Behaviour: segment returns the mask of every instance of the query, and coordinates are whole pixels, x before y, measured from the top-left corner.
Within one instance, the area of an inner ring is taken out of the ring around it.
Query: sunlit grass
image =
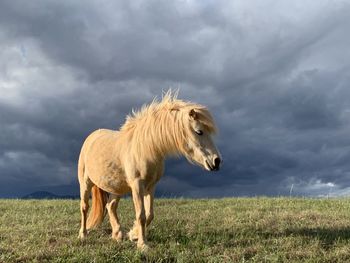
[[[229,198],[225,199],[157,199],[155,205],[155,218],[148,230],[148,238],[151,249],[146,255],[137,251],[135,244],[127,240],[119,244],[110,238],[110,227],[107,217],[101,228],[90,232],[85,242],[78,239],[80,217],[78,200],[0,200],[0,262],[304,262],[350,262],[350,200],[344,199],[259,198]],[[122,199],[118,211],[125,233],[132,225],[134,214],[131,199]]]

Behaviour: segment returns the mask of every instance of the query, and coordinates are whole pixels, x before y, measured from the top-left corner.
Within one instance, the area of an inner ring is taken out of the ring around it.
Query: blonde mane
[[[199,122],[211,133],[215,133],[217,129],[212,116],[209,111],[205,106],[187,101],[184,101],[177,98],[177,93],[173,93],[168,91],[159,102],[156,98],[148,105],[144,105],[138,112],[133,110],[131,114],[127,116],[126,121],[120,130],[120,135],[128,137],[129,146],[136,154],[144,156],[149,156],[149,158],[158,158],[160,155],[185,153],[185,146],[186,140],[190,134],[188,122],[189,122],[189,112],[192,108],[196,111]]]

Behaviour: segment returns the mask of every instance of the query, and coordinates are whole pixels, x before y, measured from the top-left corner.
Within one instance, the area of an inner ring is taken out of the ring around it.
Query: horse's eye
[[[195,132],[199,135],[203,135],[203,131],[199,130],[195,130]]]

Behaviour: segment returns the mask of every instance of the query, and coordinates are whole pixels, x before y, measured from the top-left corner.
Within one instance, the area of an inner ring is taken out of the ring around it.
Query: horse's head
[[[212,139],[212,136],[215,132],[216,128],[212,118],[208,110],[204,108],[192,108],[187,111],[184,118],[188,121],[185,143],[185,155],[187,159],[191,162],[197,163],[204,168],[209,171],[215,171],[219,170],[221,162],[221,158],[220,154],[215,145]]]

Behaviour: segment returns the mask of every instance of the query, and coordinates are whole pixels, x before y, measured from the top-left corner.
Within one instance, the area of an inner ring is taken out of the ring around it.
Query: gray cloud
[[[190,165],[183,159],[172,159],[167,162],[166,175],[159,185],[159,193],[186,196],[270,195],[288,194],[292,184],[295,194],[308,195],[328,194],[331,187],[333,195],[349,193],[350,102],[349,73],[350,60],[348,27],[350,6],[344,2],[318,1],[319,3],[300,1],[235,2],[223,1],[171,1],[110,2],[86,1],[82,3],[45,1],[39,2],[3,1],[0,5],[0,157],[0,196],[17,196],[36,189],[54,189],[58,192],[77,191],[76,176],[76,163],[82,141],[92,130],[103,127],[117,129],[123,122],[126,114],[151,100],[169,87],[179,88],[181,98],[209,105],[221,131],[216,139],[224,158],[223,170],[214,174],[207,174],[202,169]]]

